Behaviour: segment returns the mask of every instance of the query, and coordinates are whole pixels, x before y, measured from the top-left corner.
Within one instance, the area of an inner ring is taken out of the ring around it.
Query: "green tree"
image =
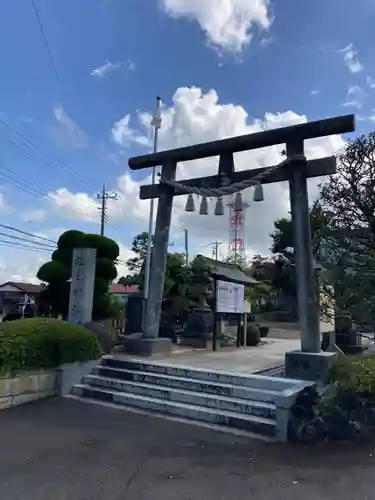
[[[327,293],[331,293],[336,300],[336,306],[340,311],[350,315],[356,323],[375,325],[375,131],[367,135],[363,135],[347,143],[337,156],[337,173],[326,180],[321,186],[318,203],[328,219],[321,238],[320,258],[323,269],[322,275],[327,286]],[[335,290],[334,294],[330,285],[334,285]]]
[[[132,244],[132,248],[131,249],[135,256],[127,260],[127,266],[129,270],[135,274],[139,274],[144,272],[146,258],[147,254],[148,240],[148,232],[142,232],[134,237]]]
[[[116,242],[108,238],[94,234],[89,234],[74,230],[63,232],[58,241],[57,248],[53,253],[51,260],[41,266],[37,274],[37,278],[48,285],[41,291],[41,298],[44,303],[48,304],[53,314],[67,316],[69,307],[70,281],[72,273],[72,261],[74,248],[80,247],[95,248],[97,252],[93,304],[93,319],[98,320],[110,317],[116,313],[116,305],[109,291],[109,284],[117,277],[116,260],[119,254],[119,248]]]
[[[272,239],[271,251],[274,255],[274,260],[275,264],[272,282],[275,289],[282,290],[285,295],[290,296],[296,299],[296,284],[295,277],[293,231],[291,217],[280,219],[274,222],[274,232],[270,235]],[[320,201],[316,201],[310,211],[310,216],[311,238],[313,249],[313,254],[315,259],[319,253],[323,229],[327,226],[329,218],[319,202]]]

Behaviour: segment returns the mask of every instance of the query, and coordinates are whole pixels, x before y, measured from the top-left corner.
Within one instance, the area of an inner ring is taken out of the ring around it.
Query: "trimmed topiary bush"
[[[71,278],[71,268],[65,264],[61,262],[54,260],[50,260],[52,261],[47,262],[41,266],[37,274],[37,278],[42,281],[48,283],[66,281]]]
[[[108,282],[113,280],[116,279],[117,275],[117,269],[112,259],[101,257],[103,258],[97,258],[96,263],[96,268],[95,272],[98,277],[102,278]]]
[[[256,325],[252,324],[248,324],[247,326],[246,333],[246,345],[249,346],[256,346],[259,344],[261,337],[259,329]]]
[[[29,318],[15,321],[7,322],[1,325],[0,334],[0,374],[6,374],[27,369],[55,368],[65,363],[80,362],[97,359],[103,354],[96,336],[84,327],[50,318]]]
[[[46,284],[42,299],[46,309],[54,315],[60,314],[66,319],[68,315],[70,288],[70,280],[72,273],[72,261],[74,249],[79,247],[96,249],[95,281],[93,311],[93,320],[102,320],[114,316],[117,310],[110,300],[109,291],[109,285],[117,276],[116,261],[119,255],[119,247],[117,243],[109,238],[95,234],[88,234],[74,230],[70,230],[63,233],[58,240],[58,247],[52,254],[52,260],[42,265],[37,274],[38,278]]]
[[[68,249],[73,250],[74,248],[82,246],[83,242],[83,239],[85,235],[82,231],[74,230],[69,230],[61,234],[59,238],[57,243],[58,249]]]

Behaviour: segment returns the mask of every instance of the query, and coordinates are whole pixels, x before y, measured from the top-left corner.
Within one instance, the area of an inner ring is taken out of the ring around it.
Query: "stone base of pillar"
[[[285,377],[290,378],[308,381],[320,382],[324,382],[327,378],[330,368],[337,358],[337,354],[334,352],[328,352],[310,353],[299,351],[291,351],[286,352],[285,361]]]
[[[122,349],[125,353],[138,356],[151,356],[155,354],[162,354],[166,355],[172,352],[172,342],[170,339],[157,337],[158,338],[147,338],[142,336],[142,334],[134,334],[124,339],[121,343]]]

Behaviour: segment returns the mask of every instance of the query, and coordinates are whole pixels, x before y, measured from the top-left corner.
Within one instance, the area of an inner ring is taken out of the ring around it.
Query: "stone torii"
[[[306,367],[306,354],[317,355],[308,357],[309,363],[322,363],[319,318],[316,301],[308,203],[307,178],[333,174],[336,172],[336,158],[330,157],[307,161],[304,148],[304,140],[355,131],[355,115],[347,115],[225,139],[129,158],[129,168],[133,170],[162,166],[160,184],[140,186],[140,199],[159,198],[154,238],[153,257],[143,333],[127,343],[126,349],[133,353],[146,355],[171,349],[171,340],[158,337],[159,325],[171,220],[173,200],[174,196],[196,193],[216,197],[241,191],[252,185],[289,181],[292,224],[293,229],[296,278],[301,335],[301,351],[295,352],[290,363],[296,365],[295,357],[300,355],[301,363]],[[232,154],[286,143],[286,159],[279,164],[269,167],[236,172]],[[205,158],[219,156],[219,167],[217,175],[175,182],[177,163]]]

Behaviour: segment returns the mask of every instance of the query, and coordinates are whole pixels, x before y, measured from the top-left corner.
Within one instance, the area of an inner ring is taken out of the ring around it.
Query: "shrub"
[[[71,277],[71,268],[67,265],[65,263],[54,260],[50,260],[52,261],[47,262],[41,266],[37,274],[37,278],[41,281],[49,283],[55,282],[68,281]]]
[[[80,361],[86,361],[99,358],[102,353],[100,345],[95,335],[85,328],[81,326],[49,318],[30,318],[4,323],[1,328],[0,333],[0,373],[7,373],[27,369],[54,368],[62,364]]]
[[[249,346],[255,346],[259,344],[260,340],[261,337],[260,332],[258,327],[252,324],[248,324],[247,326],[246,333],[246,345]]]
[[[65,232],[59,237],[59,239],[57,245],[59,249],[68,249],[73,250],[74,248],[82,246],[83,240],[85,233],[82,232],[77,230],[70,230]]]
[[[330,381],[335,383],[339,390],[352,392],[357,394],[358,396],[375,398],[375,357],[366,357],[362,358],[346,359],[342,361],[335,363],[332,367],[329,375]]]

